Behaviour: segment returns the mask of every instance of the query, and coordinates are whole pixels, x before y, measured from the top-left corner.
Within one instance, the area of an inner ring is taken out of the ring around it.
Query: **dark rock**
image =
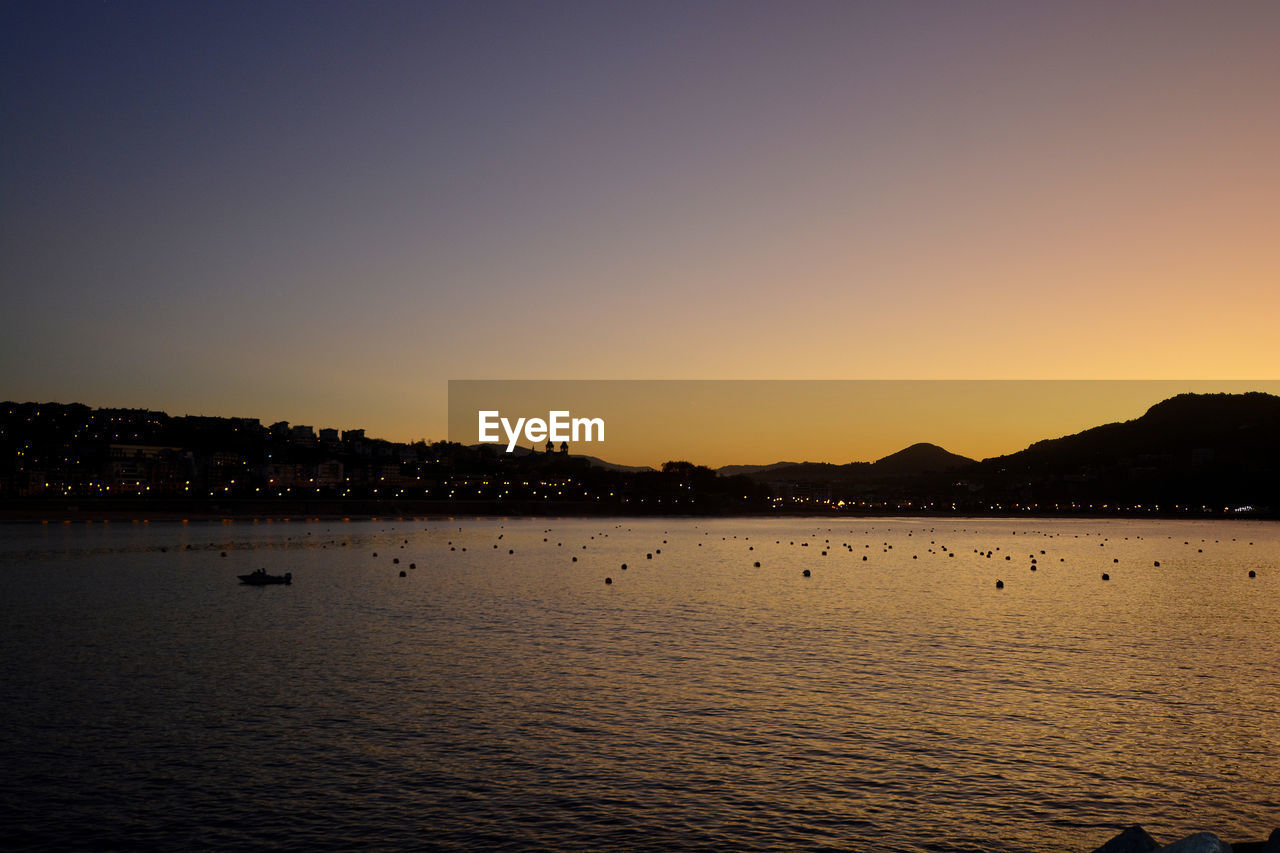
[[[1190,835],[1160,849],[1159,853],[1232,853],[1231,846],[1223,842],[1215,835],[1209,832],[1204,832]]]
[[[1159,849],[1159,845],[1140,825],[1133,825],[1120,833],[1098,848],[1092,853],[1150,853]]]

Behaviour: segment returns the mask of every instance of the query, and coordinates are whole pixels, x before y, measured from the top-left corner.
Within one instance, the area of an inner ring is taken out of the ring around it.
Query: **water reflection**
[[[1273,525],[1077,521],[583,520],[505,520],[9,526],[0,553],[7,593],[0,605],[7,675],[0,719],[4,819],[48,847],[86,846],[70,827],[95,825],[114,846],[433,846],[445,848],[866,848],[914,850],[1086,849],[1136,820],[1160,838],[1207,828],[1231,838],[1263,837],[1276,812],[1279,677],[1269,653],[1276,641],[1280,540]],[[294,575],[292,587],[242,588],[235,575],[261,567]]]

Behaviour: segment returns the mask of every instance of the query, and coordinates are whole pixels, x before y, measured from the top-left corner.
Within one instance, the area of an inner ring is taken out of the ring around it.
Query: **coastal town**
[[[1141,418],[1039,443],[1017,454],[979,461],[949,453],[936,445],[916,445],[874,462],[776,464],[715,469],[681,460],[669,460],[655,468],[622,466],[578,453],[564,441],[506,451],[502,443],[467,445],[446,441],[395,442],[367,436],[364,429],[337,429],[244,417],[178,416],[147,409],[95,408],[76,403],[0,402],[0,508],[10,514],[77,512],[87,509],[218,514],[420,514],[457,512],[483,514],[695,514],[818,513],[1271,517],[1278,507],[1272,475],[1279,465],[1272,427],[1280,414],[1280,400],[1265,394],[1246,395],[1183,395],[1156,405]]]

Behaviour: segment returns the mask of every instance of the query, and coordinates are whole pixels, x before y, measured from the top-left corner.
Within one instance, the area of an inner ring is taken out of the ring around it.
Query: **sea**
[[[792,517],[746,518],[447,518],[170,520],[11,522],[0,525],[0,845],[13,850],[599,850],[1090,851],[1135,822],[1165,842],[1205,829],[1227,840],[1263,839],[1280,821],[1280,524],[1254,521]],[[293,576],[291,585],[245,586],[236,577],[259,569]]]

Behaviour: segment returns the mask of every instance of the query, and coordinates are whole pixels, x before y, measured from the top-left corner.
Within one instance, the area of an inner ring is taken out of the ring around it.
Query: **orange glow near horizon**
[[[712,467],[735,464],[769,464],[780,461],[841,463],[874,461],[916,443],[935,443],[954,453],[978,459],[1018,452],[1038,440],[1064,436],[1108,423],[1136,419],[1155,403],[1181,393],[1213,393],[1259,391],[1280,395],[1280,382],[1052,381],[457,381],[450,383],[450,440],[476,442],[476,414],[480,409],[497,410],[509,417],[546,417],[549,410],[570,410],[575,417],[602,417],[606,423],[605,443],[575,443],[570,450],[620,464],[658,467],[664,460],[681,459]]]

